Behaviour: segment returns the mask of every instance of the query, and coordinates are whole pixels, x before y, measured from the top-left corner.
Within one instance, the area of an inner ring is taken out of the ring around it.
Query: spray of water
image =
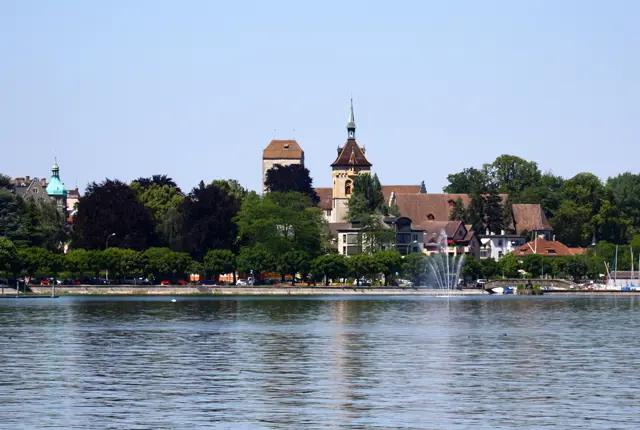
[[[441,291],[442,295],[449,296],[454,295],[457,291],[457,287],[459,283],[461,270],[463,266],[465,256],[461,255],[455,256],[449,255],[448,251],[447,236],[445,231],[441,230],[437,240],[438,252],[429,256],[427,261],[429,274],[430,285],[438,287]]]

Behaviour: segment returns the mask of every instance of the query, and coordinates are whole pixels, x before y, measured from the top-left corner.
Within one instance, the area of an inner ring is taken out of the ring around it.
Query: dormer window
[[[352,188],[352,183],[349,179],[345,184],[345,195],[350,197]]]
[[[435,220],[435,216],[431,213],[430,212],[427,216],[427,219],[431,221]]]
[[[284,149],[289,149],[289,144],[284,144]]]

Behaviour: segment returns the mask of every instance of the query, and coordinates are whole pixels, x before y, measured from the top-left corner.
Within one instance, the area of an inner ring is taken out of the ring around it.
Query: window
[[[502,240],[498,240],[498,247],[502,247],[503,246],[503,242]]]
[[[450,199],[449,201],[448,199],[448,203],[449,207],[454,207],[454,203],[455,203],[454,201]]]
[[[413,248],[413,252],[415,253],[419,252],[419,250],[417,246],[414,246]]]
[[[498,254],[498,258],[501,258],[503,256],[503,252],[501,251],[499,251]]]
[[[343,243],[346,243],[347,241],[347,235],[345,234],[343,234]]]
[[[429,213],[427,216],[427,219],[430,220],[435,220],[435,216],[433,214]]]
[[[416,241],[418,240],[418,236],[417,234],[413,234],[412,237],[412,241]]]
[[[347,246],[343,246],[342,253],[344,255],[346,255],[347,254],[346,247]]]
[[[351,181],[347,181],[345,184],[345,195],[350,196],[352,187],[352,185]]]

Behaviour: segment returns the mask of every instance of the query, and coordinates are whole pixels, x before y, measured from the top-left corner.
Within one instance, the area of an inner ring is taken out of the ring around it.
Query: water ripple
[[[638,429],[637,373],[640,368],[640,339],[633,334],[640,321],[640,308],[635,298],[429,298],[403,298],[387,299],[180,299],[176,304],[161,298],[64,298],[56,300],[0,300],[0,428],[139,429],[209,428],[490,429],[521,428]]]

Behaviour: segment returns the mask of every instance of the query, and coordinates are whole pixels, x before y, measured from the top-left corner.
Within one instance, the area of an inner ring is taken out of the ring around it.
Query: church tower
[[[46,188],[46,191],[50,198],[52,198],[56,203],[56,207],[63,217],[66,219],[67,201],[67,191],[64,185],[60,179],[59,172],[59,167],[56,161],[52,168],[52,174],[51,179],[49,183]]]
[[[348,212],[348,201],[351,195],[353,188],[353,181],[356,176],[362,174],[370,174],[372,164],[367,160],[364,149],[360,147],[356,141],[356,126],[353,105],[353,101],[351,98],[350,113],[347,128],[347,140],[343,147],[338,147],[338,155],[335,161],[331,164],[333,185],[332,201],[331,222],[344,222]]]

